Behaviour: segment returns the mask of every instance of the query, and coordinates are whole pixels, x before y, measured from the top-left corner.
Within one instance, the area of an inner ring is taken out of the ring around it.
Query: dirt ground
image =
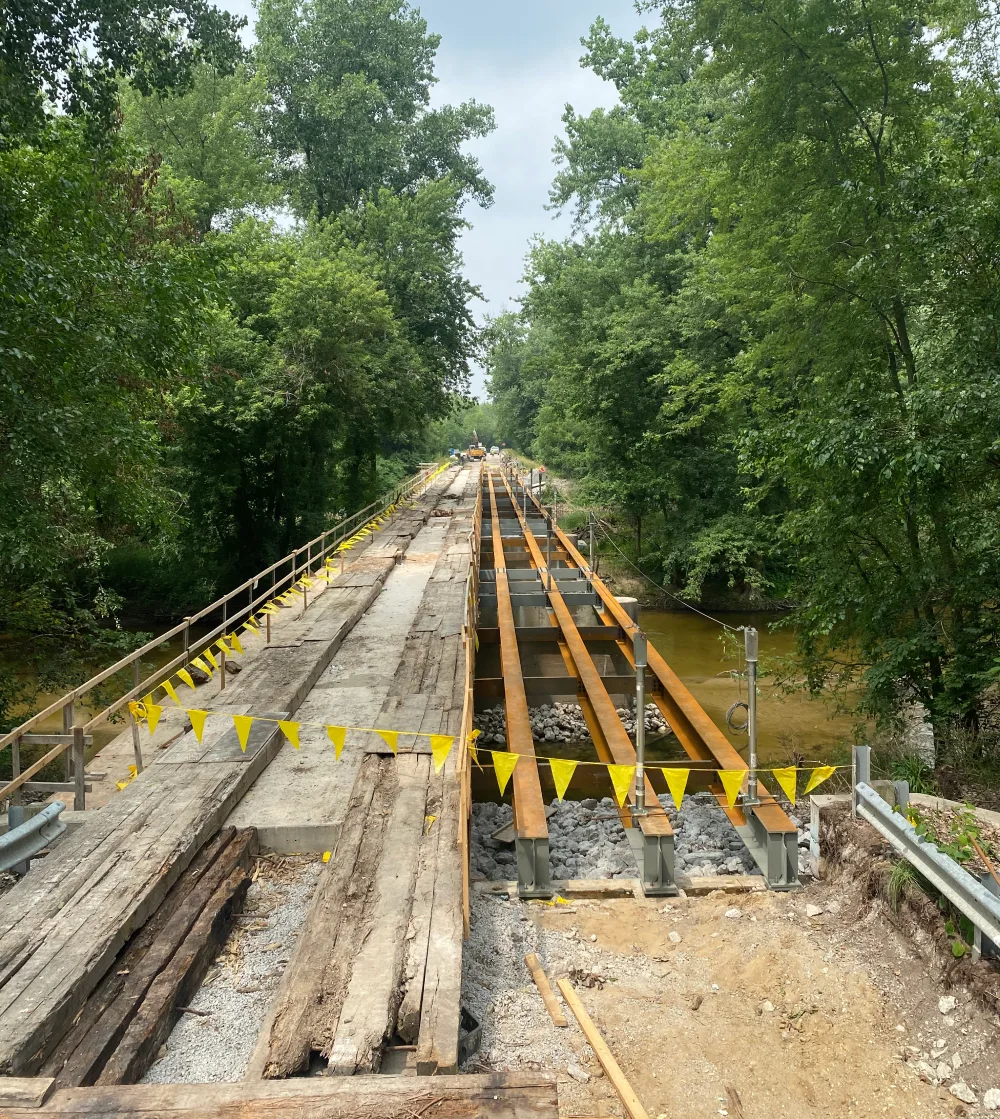
[[[945,990],[937,966],[921,960],[915,947],[875,910],[859,918],[857,905],[836,886],[820,883],[792,894],[760,893],[660,901],[627,899],[552,907],[492,897],[478,900],[473,920],[501,923],[512,918],[516,945],[536,945],[552,981],[568,974],[650,1116],[656,1119],[863,1117],[922,1119],[993,1114],[982,1109],[984,1091],[1000,1086],[996,1040],[1000,1025],[961,989]],[[616,1096],[569,1012],[570,1028],[557,1030],[548,1020],[521,959],[506,960],[523,986],[496,999],[498,1013],[484,1033],[484,1066],[535,1068],[534,1053],[559,1074],[562,1116],[606,1116],[623,1114]],[[938,1006],[941,996],[954,996],[957,1004],[945,1014]],[[974,1093],[977,1104],[963,1103],[950,1088]],[[822,908],[819,916],[806,916],[806,905]]]

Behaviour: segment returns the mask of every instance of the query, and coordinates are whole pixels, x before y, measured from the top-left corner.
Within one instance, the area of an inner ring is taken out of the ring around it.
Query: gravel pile
[[[571,703],[555,703],[529,709],[533,737],[536,742],[579,742],[589,740],[589,731],[579,705]],[[481,744],[506,745],[505,709],[502,703],[495,707],[479,713],[475,716],[475,726],[482,731]],[[667,724],[655,704],[648,704],[646,708],[646,732],[651,735],[662,735],[670,732]],[[617,712],[628,734],[634,735],[636,722],[634,710],[619,708]]]
[[[550,870],[554,880],[635,877],[638,872],[630,846],[611,797],[598,800],[591,798],[579,801],[553,801],[549,818]],[[687,796],[679,813],[666,795],[660,798],[675,832],[675,872],[693,877],[756,872],[752,856],[722,810],[714,803]],[[517,877],[514,844],[493,838],[494,833],[512,821],[512,809],[508,804],[475,803],[472,813],[472,873],[490,880],[511,880]],[[800,853],[808,844],[808,833],[796,819],[795,824],[800,827]]]
[[[308,911],[309,903],[323,864],[312,856],[259,860],[257,877],[250,887],[242,914],[236,918],[236,927],[210,969],[204,984],[188,1005],[203,1014],[182,1014],[158,1059],[143,1077],[142,1083],[184,1083],[237,1082],[243,1078],[270,1001],[275,992]]]

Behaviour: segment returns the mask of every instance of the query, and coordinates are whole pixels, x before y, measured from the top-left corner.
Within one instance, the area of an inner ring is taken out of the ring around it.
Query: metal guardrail
[[[393,491],[339,522],[194,614],[84,682],[0,738],[0,752],[9,745],[12,752],[12,781],[0,789],[0,799],[11,794],[17,799],[20,786],[57,757],[68,752],[66,778],[75,780],[74,809],[85,809],[84,772],[85,739],[95,727],[122,710],[128,703],[146,694],[222,636],[232,631],[281,589],[292,586],[369,521],[413,494],[432,472],[424,468]],[[32,729],[61,710],[63,734],[50,736],[59,742],[25,771],[20,771],[20,744]],[[132,686],[109,705],[79,724],[77,705],[90,692],[120,672],[132,668]],[[183,652],[141,680],[141,659],[178,635],[183,637]],[[191,626],[221,611],[221,623],[192,643]],[[234,602],[238,597],[245,600],[238,605]]]
[[[995,896],[978,880],[933,844],[921,838],[907,818],[889,806],[869,784],[860,780],[855,786],[857,815],[874,827],[924,878],[970,920],[976,929],[996,944],[1000,944],[1000,898]]]
[[[67,824],[59,817],[66,805],[61,802],[54,802],[18,826],[0,836],[0,871],[4,871],[25,863],[47,847],[54,839],[66,831]]]

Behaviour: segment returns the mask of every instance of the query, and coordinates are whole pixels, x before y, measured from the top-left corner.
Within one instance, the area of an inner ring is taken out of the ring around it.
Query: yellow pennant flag
[[[190,674],[186,669],[180,669],[177,673],[178,678],[191,689],[195,689],[195,685],[193,679]]]
[[[681,810],[683,797],[690,774],[690,769],[684,768],[663,767],[662,771],[669,791],[677,809]]]
[[[252,717],[244,715],[233,715],[232,718],[237,734],[241,749],[245,754],[251,727],[254,721]]]
[[[206,648],[202,653],[202,656],[211,664],[213,668],[218,669],[219,666],[218,661],[211,649]]]
[[[335,760],[338,760],[343,750],[346,736],[346,727],[334,726],[326,726],[328,736],[335,749]]]
[[[167,680],[162,683],[163,688],[171,699],[179,706],[181,706],[175,689],[170,681]]]
[[[140,704],[133,700],[128,702],[128,709],[132,717],[138,721],[142,716],[142,712]]]
[[[245,621],[244,630],[249,629],[256,634],[259,634],[259,626],[255,618],[250,617]]]
[[[238,636],[234,633],[229,635],[228,639],[230,643],[238,654],[243,654],[244,650]]]
[[[734,807],[742,785],[748,771],[742,770],[719,770],[719,777],[724,788],[729,808]]]
[[[207,662],[200,657],[197,657],[190,663],[195,667],[206,673],[210,678],[212,675],[212,669]]]
[[[130,779],[135,779],[137,776],[137,766],[133,764],[128,766],[128,771],[130,775]]]
[[[824,766],[815,768],[812,772],[805,788],[803,791],[803,796],[807,795],[820,784],[827,780],[836,770],[836,766]]]
[[[395,756],[397,752],[399,731],[378,730],[377,733],[390,748]]]
[[[208,714],[207,710],[191,709],[186,712],[191,722],[192,728],[198,742],[201,743],[204,731],[205,722]]]
[[[788,767],[775,768],[771,770],[774,777],[792,805],[794,806],[796,802],[796,786],[797,770],[793,765]]]
[[[623,807],[635,773],[635,765],[612,765],[607,766],[619,807]]]
[[[216,643],[216,647],[224,654],[228,656],[232,655],[232,650],[228,647],[223,639],[219,639]]]
[[[454,741],[454,737],[445,735],[430,735],[430,743],[434,766],[436,773],[440,772],[452,748]]]
[[[125,780],[117,781],[116,786],[119,791],[123,791],[129,784],[131,782],[127,779]]]
[[[572,760],[550,759],[549,762],[557,797],[561,802],[572,778],[578,763]]]
[[[496,777],[501,795],[503,794],[519,758],[520,754],[504,751],[491,751]]]
[[[263,607],[262,607],[260,612],[264,614],[274,614],[278,612],[278,608],[270,602]]]
[[[300,723],[296,722],[279,720],[279,727],[285,736],[295,749],[300,749],[299,734]]]
[[[154,734],[159,720],[163,710],[162,706],[151,703],[145,703],[147,725],[150,735]]]

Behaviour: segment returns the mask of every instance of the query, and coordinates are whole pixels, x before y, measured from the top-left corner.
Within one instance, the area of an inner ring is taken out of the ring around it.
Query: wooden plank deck
[[[454,770],[455,752],[442,773],[434,775],[426,739],[401,739],[395,760],[375,734],[357,774],[338,843],[317,888],[317,895],[248,1069],[247,1077],[283,1078],[304,1070],[315,1052],[325,1057],[332,1074],[355,1075],[379,1069],[383,1046],[401,1022],[418,1047],[416,1063],[420,1072],[457,1071],[462,937],[462,869],[459,839],[459,792]],[[461,726],[465,687],[461,626],[469,571],[477,478],[471,477],[456,498],[444,542],[407,637],[406,648],[376,723],[382,727],[457,735]]]
[[[198,851],[218,829],[281,746],[281,734],[274,724],[258,724],[245,753],[240,750],[235,730],[221,719],[209,719],[202,744],[189,732],[107,805],[98,811],[5,896],[0,919],[0,1075],[31,1075],[41,1067],[130,936],[144,924]],[[454,480],[447,474],[411,509],[402,510],[390,524],[374,534],[359,566],[377,576],[369,586],[332,587],[311,602],[301,644],[270,648],[225,692],[231,710],[282,717],[294,713],[355,623],[374,600],[400,554],[426,520],[439,494]]]

